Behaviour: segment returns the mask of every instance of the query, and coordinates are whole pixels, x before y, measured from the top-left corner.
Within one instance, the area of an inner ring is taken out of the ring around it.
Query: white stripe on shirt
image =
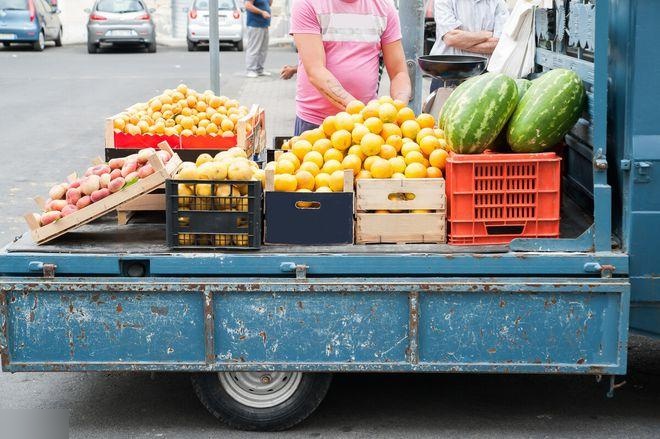
[[[334,13],[330,14],[319,14],[318,16],[321,27],[322,41],[363,42],[376,43],[380,42],[381,37],[387,26],[387,18],[373,15],[363,14],[341,13]]]

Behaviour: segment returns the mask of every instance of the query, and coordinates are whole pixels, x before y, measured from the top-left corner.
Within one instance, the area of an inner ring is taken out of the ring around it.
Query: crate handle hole
[[[393,201],[410,201],[414,200],[417,196],[413,193],[407,192],[398,192],[394,193],[390,193],[388,196],[388,200]]]
[[[502,226],[486,226],[486,230],[489,235],[519,235],[523,233],[524,229],[523,225],[518,226],[514,225],[506,225]]]
[[[302,210],[309,209],[320,209],[321,205],[321,203],[317,201],[298,201],[295,203],[295,207]]]

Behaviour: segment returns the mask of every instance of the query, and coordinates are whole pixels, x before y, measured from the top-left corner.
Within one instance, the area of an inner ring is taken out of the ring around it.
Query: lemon
[[[327,160],[324,164],[322,168],[322,172],[324,173],[331,174],[336,171],[342,169],[342,167],[341,163],[337,160],[331,159],[332,160]]]
[[[372,164],[369,171],[373,178],[380,179],[388,179],[393,175],[393,171],[391,164],[388,160],[381,158],[377,158]]]
[[[361,124],[356,124],[351,134],[352,137],[352,141],[355,145],[359,144],[364,135],[370,132],[370,131],[365,125]]]
[[[400,126],[402,131],[403,136],[410,139],[416,139],[417,135],[421,129],[419,123],[415,120],[404,120]]]
[[[317,151],[318,152],[322,155],[329,149],[332,147],[332,143],[331,143],[330,139],[323,138],[318,140],[313,144],[312,149],[313,151]]]
[[[380,120],[384,123],[392,123],[396,122],[398,111],[394,104],[389,102],[386,102],[381,104],[378,111]]]
[[[298,159],[302,161],[304,157],[308,152],[312,151],[312,145],[309,141],[302,139],[304,140],[299,140],[293,144],[292,148],[292,152],[298,157]]]
[[[304,170],[300,170],[296,172],[295,177],[297,181],[297,190],[305,189],[310,191],[314,189],[315,183],[315,177],[309,172]]]
[[[347,149],[351,146],[352,142],[352,136],[350,131],[343,129],[334,132],[331,137],[331,142],[333,147],[339,151],[343,151]]]
[[[365,156],[372,156],[377,155],[381,152],[381,147],[384,143],[383,138],[376,134],[368,133],[362,139],[360,143],[361,150]]]
[[[315,177],[315,189],[317,190],[322,187],[329,187],[330,181],[330,174],[322,172],[322,173],[317,174]]]
[[[319,168],[323,166],[324,162],[324,160],[323,156],[320,152],[316,151],[311,151],[304,155],[303,162],[312,162],[316,164]]]
[[[288,192],[292,192],[296,190],[297,186],[297,180],[295,176],[288,174],[279,174],[275,176],[274,181],[274,185],[275,191]]]
[[[383,128],[383,122],[377,117],[370,117],[364,121],[364,124],[371,133],[376,134],[380,134]]]
[[[352,154],[348,154],[341,163],[344,170],[349,169],[353,171],[353,175],[356,176],[360,172],[362,164],[362,160],[359,156]]]
[[[427,175],[427,171],[426,167],[422,164],[417,162],[412,163],[408,164],[405,170],[405,174],[404,174],[406,178],[425,178]]]
[[[276,162],[275,169],[275,173],[278,174],[293,174],[295,171],[295,167],[293,163],[288,160],[280,160]]]
[[[361,112],[365,107],[364,103],[358,100],[354,100],[350,102],[349,102],[346,107],[346,112],[349,114],[357,114]]]
[[[332,172],[330,176],[330,180],[329,185],[330,189],[334,192],[342,192],[344,187],[344,174],[343,170],[337,170]]]
[[[301,163],[298,157],[298,156],[291,152],[287,152],[280,155],[277,161],[289,161],[294,165],[294,169],[298,169]]]
[[[405,170],[407,164],[406,163],[403,157],[399,156],[391,158],[390,157],[389,161],[392,167],[394,173],[403,173]]]
[[[311,174],[315,176],[316,175],[320,172],[320,167],[314,162],[310,161],[306,161],[301,164],[299,170],[304,170],[311,173]]]
[[[429,161],[432,166],[437,168],[441,170],[445,169],[447,157],[448,157],[448,153],[443,149],[437,149],[432,151],[429,157]]]
[[[330,160],[342,161],[344,157],[344,154],[340,151],[334,148],[330,148],[324,153],[323,158],[324,156],[324,161],[326,162]]]

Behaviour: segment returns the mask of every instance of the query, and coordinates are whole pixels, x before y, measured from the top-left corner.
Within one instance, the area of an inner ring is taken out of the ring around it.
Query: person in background
[[[271,19],[271,10],[272,0],[245,0],[245,7],[247,12],[246,59],[247,78],[255,78],[259,76],[270,76],[270,72],[264,71],[264,66],[267,54],[269,41],[269,30]]]
[[[434,0],[434,17],[436,25],[436,41],[431,51],[431,55],[476,55],[489,57],[493,52],[497,44],[504,25],[509,15],[507,4],[504,0]],[[434,80],[431,85],[431,92],[442,86],[442,81]]]
[[[292,8],[290,32],[293,36],[298,50],[299,60],[296,97],[296,119],[295,134],[318,127],[325,118],[345,109],[347,104],[356,99],[366,103],[376,97],[379,83],[379,56],[382,52],[383,60],[390,79],[390,96],[406,103],[410,100],[411,84],[405,61],[398,12],[391,0],[295,0]]]

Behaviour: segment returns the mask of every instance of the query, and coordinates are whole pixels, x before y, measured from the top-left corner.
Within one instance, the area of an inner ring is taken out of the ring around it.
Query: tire
[[[319,405],[328,391],[332,378],[332,374],[291,372],[221,372],[219,373],[206,373],[193,375],[192,382],[195,392],[202,403],[213,416],[235,429],[251,431],[281,431],[291,428],[306,419]],[[264,377],[269,377],[272,381],[264,382]]]
[[[54,41],[56,47],[62,47],[62,40],[63,30],[60,26],[60,29],[56,38]]]
[[[194,42],[188,39],[187,40],[187,50],[190,52],[196,51],[197,49],[197,44]]]
[[[1,44],[5,47],[10,47],[11,44],[8,42],[4,42]]]
[[[154,40],[154,42],[147,45],[147,52],[150,53],[156,53],[157,51],[157,44]]]
[[[95,54],[99,52],[99,47],[94,43],[89,43],[88,41],[87,45],[87,49],[89,54]]]
[[[242,52],[244,51],[244,45],[243,40],[242,40],[237,43],[236,42],[236,47],[237,51]]]
[[[44,50],[45,48],[45,37],[43,29],[39,34],[38,39],[38,40],[33,43],[32,46],[33,50],[36,51],[40,52]]]

